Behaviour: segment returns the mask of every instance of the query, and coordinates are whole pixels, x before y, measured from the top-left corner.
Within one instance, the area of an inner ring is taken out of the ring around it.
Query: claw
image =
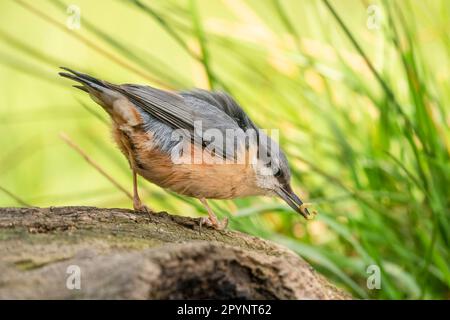
[[[224,218],[222,221],[220,221],[216,219],[212,219],[209,217],[202,217],[199,224],[200,232],[201,233],[202,226],[205,225],[209,227],[213,228],[217,230],[224,230],[227,228],[228,224],[228,218]]]
[[[135,211],[150,213],[153,211],[148,207],[147,206],[142,204],[143,203],[133,203],[133,207]]]
[[[217,230],[225,230],[228,224],[228,218],[225,218],[221,221],[220,221],[209,206],[205,198],[201,198],[198,200],[200,200],[207,210],[208,212],[208,217],[201,218],[200,221],[200,234],[201,232],[201,228],[203,224],[204,224]]]

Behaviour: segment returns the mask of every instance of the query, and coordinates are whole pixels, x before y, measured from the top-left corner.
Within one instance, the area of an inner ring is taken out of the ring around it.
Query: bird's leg
[[[146,206],[142,204],[138,192],[137,179],[137,175],[135,170],[131,170],[133,171],[133,206],[134,210],[138,211],[142,211],[150,213],[152,210]]]
[[[228,218],[225,218],[221,221],[219,221],[217,217],[209,206],[205,198],[201,198],[199,199],[204,206],[207,210],[208,214],[208,217],[205,217],[201,218],[200,223],[200,227],[204,224],[214,228],[218,230],[225,230],[228,224]]]

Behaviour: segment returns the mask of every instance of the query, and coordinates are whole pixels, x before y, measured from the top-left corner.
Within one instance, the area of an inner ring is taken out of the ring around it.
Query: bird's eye
[[[282,169],[278,168],[276,169],[275,169],[274,173],[274,177],[278,178],[279,177],[281,176],[281,170]]]

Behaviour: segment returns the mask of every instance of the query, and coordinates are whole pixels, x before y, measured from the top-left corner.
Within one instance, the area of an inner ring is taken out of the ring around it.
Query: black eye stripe
[[[278,178],[279,177],[281,176],[281,169],[279,168],[277,168],[274,173],[274,176]]]

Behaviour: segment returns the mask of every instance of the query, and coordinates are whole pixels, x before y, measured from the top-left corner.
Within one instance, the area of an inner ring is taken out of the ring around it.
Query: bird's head
[[[267,145],[259,143],[259,154],[254,169],[256,177],[256,184],[266,195],[277,196],[281,198],[293,209],[307,219],[310,215],[310,212],[303,206],[303,202],[301,200],[294,192],[290,184],[291,174],[288,161],[284,153],[274,141],[268,137],[260,134],[260,143],[262,139],[266,139]]]

